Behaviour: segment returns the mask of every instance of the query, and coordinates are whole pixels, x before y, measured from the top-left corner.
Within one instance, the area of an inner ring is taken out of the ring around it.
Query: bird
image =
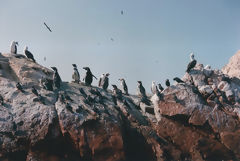
[[[17,54],[17,48],[18,42],[12,41],[10,47],[10,52],[13,54]]]
[[[105,74],[103,73],[100,77],[98,85],[98,87],[101,87],[102,86],[102,82],[104,78]]]
[[[209,65],[207,65],[203,68],[207,70],[211,70],[211,66]]]
[[[154,95],[156,92],[156,85],[155,81],[152,81],[151,91]]]
[[[124,13],[122,9],[121,11],[121,15],[125,14]]]
[[[19,91],[24,92],[24,91],[21,84],[18,82],[17,81],[16,87]]]
[[[72,75],[73,82],[75,83],[79,83],[80,81],[80,75],[78,71],[77,66],[76,64],[72,64],[74,72]]]
[[[149,106],[151,105],[151,101],[145,96],[141,96],[140,101],[141,102]]]
[[[87,71],[85,76],[83,80],[85,81],[85,85],[90,86],[91,86],[92,80],[93,82],[93,76],[96,80],[97,79],[92,73],[89,67],[83,67],[83,69],[85,69]]]
[[[122,88],[125,95],[129,95],[128,90],[128,86],[127,88],[126,82],[124,78],[121,78],[119,79],[121,83],[120,83]]]
[[[170,82],[169,79],[166,79],[165,83],[168,88],[170,86]]]
[[[46,57],[44,57],[44,61],[46,61]]]
[[[79,88],[80,93],[82,94],[85,99],[87,96],[87,95],[83,88]]]
[[[114,41],[114,39],[112,38],[109,39],[112,41]]]
[[[26,45],[24,49],[24,55],[25,53],[26,57],[30,59],[34,62],[36,62],[33,55],[29,50],[28,52],[28,47]]]
[[[139,96],[147,97],[146,96],[146,92],[144,87],[143,86],[141,81],[137,81],[138,85],[137,86],[137,92]]]
[[[51,80],[43,77],[40,79],[40,83],[44,90],[45,89],[51,91],[53,91],[53,80]]]
[[[161,93],[164,89],[160,83],[158,85],[158,89]]]
[[[192,69],[196,66],[197,62],[194,57],[194,55],[192,52],[190,55],[190,60],[192,61],[188,64],[186,72],[189,73],[191,69]]]
[[[180,79],[181,78],[175,77],[176,78],[172,79],[178,83],[186,83]]]
[[[225,81],[230,84],[231,84],[232,79],[227,76],[223,75],[221,79],[221,81]]]
[[[66,108],[66,109],[70,111],[72,113],[73,113],[71,105],[68,103],[67,102],[65,106]]]
[[[49,31],[52,32],[52,31],[48,25],[44,22],[44,24]]]
[[[122,100],[122,91],[118,89],[118,87],[116,85],[112,84],[113,89],[113,93],[115,97],[116,95],[116,98]]]
[[[4,99],[0,94],[0,105],[3,105],[4,103]]]
[[[107,89],[109,85],[109,80],[108,76],[111,74],[108,73],[107,72],[103,78],[102,83],[102,87],[104,90],[108,90]]]
[[[32,90],[31,88],[32,93],[36,95],[37,96],[39,96],[38,92],[34,86],[32,86]]]
[[[58,71],[56,67],[50,67],[54,70],[53,79],[53,86],[58,89],[59,89],[62,81],[58,72]]]

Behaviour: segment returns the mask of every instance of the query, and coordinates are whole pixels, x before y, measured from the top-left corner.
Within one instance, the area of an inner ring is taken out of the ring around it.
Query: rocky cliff
[[[106,91],[97,87],[89,87],[81,84],[63,82],[59,90],[50,91],[42,88],[40,82],[41,78],[52,78],[52,71],[19,55],[2,54],[0,58],[0,94],[3,98],[3,102],[0,106],[0,160],[7,161],[128,161],[151,161],[174,160],[196,160],[200,161],[209,160],[240,160],[240,107],[239,103],[240,89],[240,81],[237,77],[228,77],[240,75],[226,75],[219,70],[204,69],[200,63],[189,74],[185,74],[183,79],[186,83],[175,84],[167,88],[159,95],[152,95],[150,106],[143,103],[139,97],[132,95],[128,96],[124,95],[120,98],[115,98],[111,90]],[[17,82],[21,82],[25,92],[18,91],[15,86]],[[33,85],[41,95],[41,99],[34,95],[31,90]],[[228,74],[232,65],[230,63],[223,71]],[[234,66],[234,70],[238,72],[239,68]]]

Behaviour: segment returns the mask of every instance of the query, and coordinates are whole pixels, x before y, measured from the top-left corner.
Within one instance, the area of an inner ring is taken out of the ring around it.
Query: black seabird
[[[16,87],[19,91],[24,92],[24,91],[21,84],[18,82],[17,81]]]
[[[164,89],[160,83],[158,85],[158,89],[161,93]]]
[[[168,88],[170,86],[170,82],[169,79],[166,79],[165,83]]]
[[[77,66],[76,64],[72,64],[72,65],[74,69],[73,68],[74,72],[72,75],[72,78],[75,83],[79,83],[80,81],[80,75],[78,71]]]
[[[53,79],[53,86],[58,89],[59,89],[62,81],[59,74],[58,75],[58,71],[56,67],[50,67],[54,70]]]
[[[180,79],[181,78],[175,77],[176,78],[172,79],[178,83],[186,83]]]
[[[139,96],[143,96],[146,97],[146,92],[144,87],[143,86],[141,81],[137,81],[138,83],[137,88],[138,86],[138,94]]]
[[[191,69],[192,69],[196,66],[197,62],[194,57],[194,55],[192,52],[190,55],[191,62],[188,64],[186,72],[189,73]]]
[[[91,86],[92,80],[93,82],[93,76],[96,80],[97,79],[92,73],[89,67],[83,67],[83,69],[85,69],[87,71],[84,79],[83,80],[85,81],[85,85],[90,86]]]
[[[44,24],[49,31],[52,32],[52,31],[48,25],[44,22]]]
[[[102,83],[102,87],[104,90],[108,90],[107,89],[109,85],[109,80],[108,76],[111,74],[108,73],[107,72],[103,78]]]
[[[31,88],[32,93],[36,95],[37,96],[39,96],[38,92],[34,86],[32,86],[32,90]]]
[[[29,50],[28,52],[28,47],[26,46],[25,45],[24,52],[27,58],[31,59],[33,62],[36,62],[33,55]]]
[[[125,79],[122,78],[118,80],[122,81],[121,82],[121,86],[125,95],[129,95],[128,92],[128,88],[126,84]]]
[[[12,41],[10,47],[11,53],[16,54],[17,54],[17,48],[18,42]]]

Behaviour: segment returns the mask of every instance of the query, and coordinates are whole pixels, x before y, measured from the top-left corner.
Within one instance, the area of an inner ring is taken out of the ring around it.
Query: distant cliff
[[[6,54],[0,55],[0,94],[3,98],[3,103],[0,107],[0,160],[7,161],[130,161],[196,160],[200,161],[209,160],[240,160],[240,82],[239,77],[240,69],[238,65],[240,61],[239,52],[231,60],[229,64],[224,67],[223,72],[219,70],[204,69],[200,63],[189,73],[182,76],[185,83],[175,84],[164,90],[159,96],[154,95],[148,99],[153,101],[150,105],[144,104],[138,96],[132,95],[115,98],[111,90],[105,91],[97,87],[88,87],[82,83],[78,84],[67,82],[63,82],[60,90],[49,91],[42,88],[40,84],[40,78],[52,79],[53,71],[31,61],[23,56]],[[33,85],[42,96],[42,102],[31,91]],[[21,82],[25,92],[18,91],[15,86],[17,82]],[[69,99],[62,99],[62,95],[71,97]]]

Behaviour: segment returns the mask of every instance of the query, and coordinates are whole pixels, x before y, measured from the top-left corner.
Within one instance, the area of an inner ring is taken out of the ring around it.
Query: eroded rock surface
[[[42,88],[39,81],[41,77],[51,79],[52,71],[20,55],[15,56],[3,53],[0,57],[0,94],[4,99],[4,103],[0,107],[0,160],[9,161],[112,161],[152,161],[175,160],[240,160],[240,111],[239,100],[240,84],[238,78],[230,78],[218,70],[205,69],[200,64],[188,74],[184,75],[183,79],[186,83],[175,84],[165,89],[161,94],[152,96],[152,103],[148,105],[144,104],[138,96],[131,95],[120,98],[114,97],[112,91],[107,91],[93,86],[89,87],[82,84],[63,82],[59,90],[48,91]],[[39,101],[31,91],[33,85],[42,96],[43,101]],[[21,82],[25,92],[18,91],[15,86],[17,82]]]

